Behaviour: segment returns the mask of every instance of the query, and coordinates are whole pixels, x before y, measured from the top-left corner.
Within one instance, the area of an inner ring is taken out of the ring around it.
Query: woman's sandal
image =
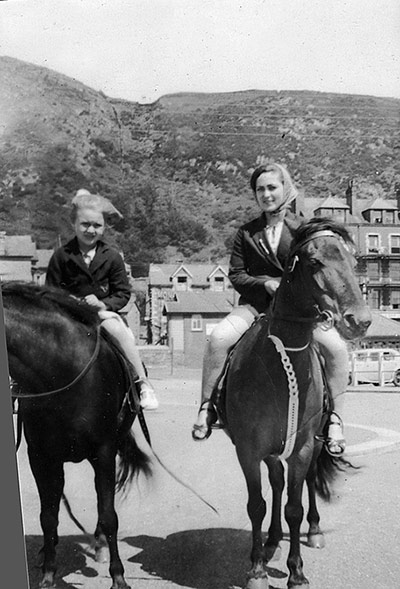
[[[333,457],[337,457],[342,456],[345,450],[346,444],[345,440],[343,436],[343,423],[341,418],[336,412],[332,411],[329,416],[327,426],[327,434],[324,440],[325,447],[329,455]]]
[[[201,405],[198,414],[197,422],[193,425],[192,430],[192,436],[193,440],[198,441],[203,441],[209,438],[212,432],[212,426],[218,419],[216,412],[213,405],[211,401],[204,401]]]

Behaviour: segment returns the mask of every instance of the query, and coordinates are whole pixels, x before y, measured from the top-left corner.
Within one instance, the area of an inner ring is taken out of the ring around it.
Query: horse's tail
[[[351,469],[358,469],[359,467],[355,466],[349,461],[341,456],[335,457],[331,456],[323,445],[317,459],[316,468],[315,489],[320,498],[327,502],[331,501],[334,488],[334,484],[339,474]]]
[[[118,448],[119,463],[117,472],[116,483],[116,491],[123,491],[132,481],[135,475],[142,471],[147,478],[151,473],[150,460],[149,456],[138,447],[136,440],[131,430],[128,430],[126,434],[119,439]]]

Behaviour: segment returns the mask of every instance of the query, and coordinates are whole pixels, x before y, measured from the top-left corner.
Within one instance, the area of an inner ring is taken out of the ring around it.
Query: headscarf
[[[275,163],[271,165],[272,171],[275,167],[279,171],[283,179],[284,194],[284,198],[282,203],[278,209],[272,214],[276,214],[280,212],[284,209],[288,209],[291,203],[296,199],[298,195],[298,191],[293,182],[289,173],[283,165]]]
[[[73,198],[71,202],[72,206],[75,210],[86,208],[94,209],[104,215],[109,216],[116,215],[120,218],[124,217],[113,205],[110,200],[98,194],[91,194],[88,190],[84,189],[79,189],[76,194]]]

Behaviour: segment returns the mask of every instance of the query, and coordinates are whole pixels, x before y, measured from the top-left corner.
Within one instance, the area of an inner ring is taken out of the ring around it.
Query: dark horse
[[[149,472],[149,459],[138,447],[130,428],[139,410],[136,393],[131,394],[134,388],[132,375],[116,344],[100,330],[97,310],[59,291],[24,283],[5,283],[2,287],[2,294],[10,375],[20,386],[18,418],[26,439],[30,466],[37,485],[41,504],[40,520],[44,538],[41,588],[54,587],[58,518],[59,508],[64,486],[64,462],[79,462],[87,458],[94,470],[98,512],[98,520],[95,532],[96,544],[96,556],[101,559],[108,542],[112,589],[129,589],[124,577],[124,569],[118,553],[117,540],[118,520],[114,505],[115,490],[125,490],[137,471]]]
[[[266,564],[277,552],[282,538],[281,505],[285,477],[283,462],[287,461],[287,502],[284,515],[290,530],[290,548],[287,563],[289,571],[288,588],[304,589],[310,585],[303,573],[303,565],[300,553],[300,528],[303,517],[302,494],[305,480],[309,491],[309,509],[307,517],[309,524],[308,541],[313,547],[324,545],[315,498],[316,491],[328,501],[331,490],[330,485],[339,469],[345,463],[330,457],[315,436],[319,433],[323,422],[324,386],[318,358],[311,343],[313,328],[321,321],[327,330],[334,324],[343,338],[352,339],[363,336],[371,322],[370,313],[363,300],[353,272],[355,263],[351,250],[353,246],[348,232],[341,226],[327,219],[314,219],[300,227],[295,236],[269,321],[261,318],[242,338],[232,352],[219,409],[228,434],[235,445],[238,458],[246,480],[248,492],[248,513],[251,520],[253,541],[251,556],[252,567],[248,574],[247,589],[268,589],[268,581]],[[272,493],[271,521],[265,546],[262,542],[261,528],[266,512],[266,503],[262,497],[260,463],[267,464]]]

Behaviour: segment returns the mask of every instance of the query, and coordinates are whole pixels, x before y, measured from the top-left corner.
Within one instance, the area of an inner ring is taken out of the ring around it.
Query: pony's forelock
[[[355,247],[354,241],[350,233],[346,227],[330,218],[315,217],[303,224],[296,230],[292,243],[292,249],[298,247],[302,242],[306,242],[314,234],[319,231],[331,231],[341,237],[347,245],[353,248]]]

